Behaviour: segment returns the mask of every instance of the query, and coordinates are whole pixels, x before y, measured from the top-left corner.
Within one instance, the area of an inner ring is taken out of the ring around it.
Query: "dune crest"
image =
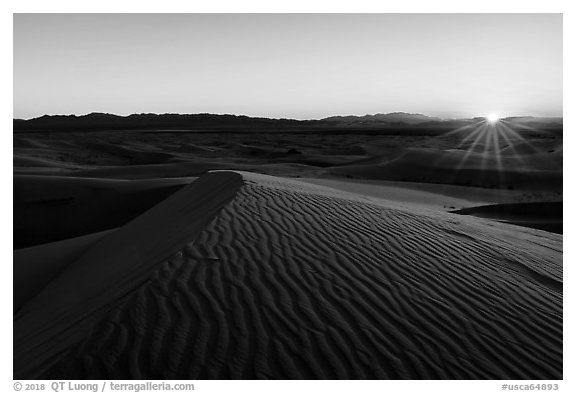
[[[233,172],[208,173],[116,231],[106,236],[88,249],[84,254],[62,271],[40,292],[25,304],[14,317],[14,374],[20,378],[36,377],[52,360],[59,353],[78,340],[119,300],[143,284],[163,260],[171,256],[183,247],[212,220],[218,212],[235,194],[242,183],[242,176]]]
[[[324,187],[253,173],[214,172],[204,176],[132,222],[102,240],[66,270],[15,316],[15,378],[97,379],[268,379],[365,378],[374,379],[562,379],[562,236],[468,217],[406,207],[381,199],[363,197]],[[85,295],[81,300],[64,296],[76,290]]]

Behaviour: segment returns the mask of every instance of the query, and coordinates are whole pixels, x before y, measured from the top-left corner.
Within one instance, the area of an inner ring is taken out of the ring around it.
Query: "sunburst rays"
[[[434,166],[444,166],[451,165],[453,169],[452,175],[455,179],[461,171],[471,169],[479,175],[477,180],[472,179],[467,183],[495,187],[493,186],[504,187],[507,183],[506,174],[511,170],[530,170],[530,165],[526,156],[530,154],[543,153],[521,134],[528,131],[526,127],[518,128],[516,124],[505,119],[500,118],[496,115],[490,115],[486,117],[443,134],[443,136],[451,139],[454,147],[446,151]]]

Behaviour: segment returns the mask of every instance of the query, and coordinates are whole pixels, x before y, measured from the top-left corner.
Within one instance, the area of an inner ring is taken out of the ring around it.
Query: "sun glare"
[[[486,117],[487,122],[491,124],[496,124],[499,120],[500,118],[496,113],[492,113],[487,116]]]
[[[521,135],[517,130],[517,125],[511,122],[495,113],[491,113],[482,119],[479,119],[473,123],[465,125],[447,133],[446,135],[460,135],[461,140],[455,149],[460,151],[461,157],[457,165],[455,166],[454,173],[458,172],[467,165],[477,165],[479,160],[481,169],[484,170],[495,166],[498,172],[501,183],[505,180],[505,172],[504,168],[506,164],[514,161],[521,165],[526,165],[521,149],[516,150],[519,145],[523,149],[527,147],[534,152],[540,151]]]

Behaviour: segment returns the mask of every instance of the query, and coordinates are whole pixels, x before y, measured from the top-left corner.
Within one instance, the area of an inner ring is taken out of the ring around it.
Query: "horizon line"
[[[440,121],[463,120],[482,118],[486,118],[486,115],[481,115],[458,117],[445,117],[427,114],[419,112],[407,112],[401,111],[369,113],[361,115],[354,114],[332,115],[320,118],[311,118],[301,119],[286,117],[269,117],[254,115],[227,113],[197,112],[193,113],[166,112],[162,113],[152,112],[137,112],[124,115],[108,112],[100,112],[94,111],[81,114],[72,113],[68,114],[45,114],[34,117],[27,118],[13,117],[13,121],[18,120],[27,121],[39,119],[45,117],[83,117],[96,114],[108,115],[125,118],[137,115],[154,115],[158,116],[167,115],[179,115],[183,116],[190,115],[203,115],[226,116],[247,117],[257,119],[280,120],[307,121],[319,121],[336,117],[361,117],[381,115],[400,114],[422,116],[428,117],[432,119],[440,119]],[[563,114],[561,115],[516,115],[500,116],[501,119],[528,117],[537,118],[556,118],[563,119]]]

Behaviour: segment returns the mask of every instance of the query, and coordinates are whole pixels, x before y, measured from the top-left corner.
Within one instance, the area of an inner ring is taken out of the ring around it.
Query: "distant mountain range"
[[[326,118],[321,120],[327,121],[344,122],[376,122],[391,123],[414,124],[418,124],[433,121],[442,121],[442,119],[437,117],[432,117],[416,113],[394,112],[384,114],[380,113],[372,115],[356,116],[335,116]]]
[[[14,130],[51,130],[126,129],[189,129],[200,130],[205,127],[209,129],[233,127],[292,126],[309,123],[309,121],[302,121],[287,119],[273,119],[231,115],[201,114],[134,114],[127,116],[122,116],[104,113],[91,113],[83,116],[69,115],[46,115],[28,120],[14,119]]]
[[[80,116],[72,115],[46,115],[29,120],[13,119],[13,131],[53,131],[77,130],[81,131],[92,130],[168,130],[213,131],[267,131],[346,130],[426,133],[451,129],[484,120],[484,118],[446,120],[415,113],[395,112],[391,113],[360,116],[335,116],[317,120],[275,119],[237,115],[199,114],[134,114],[125,116],[103,113],[92,113]],[[505,121],[526,125],[546,125],[562,126],[562,118],[540,118],[527,116],[509,118]]]

